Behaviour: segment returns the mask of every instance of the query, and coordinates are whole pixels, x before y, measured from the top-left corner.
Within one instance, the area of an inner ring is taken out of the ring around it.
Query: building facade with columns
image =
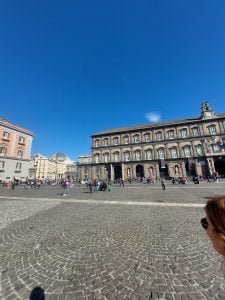
[[[21,181],[25,181],[28,176],[28,171],[30,166],[31,156],[31,150],[34,134],[30,131],[14,124],[4,119],[0,119],[0,181],[12,181],[16,180]]]
[[[69,179],[73,179],[77,177],[76,162],[71,160],[63,153],[57,153],[51,156],[52,157],[47,157],[43,155],[38,153],[33,156],[33,163],[30,167],[29,172],[29,179],[48,180],[53,181],[58,180]]]
[[[114,129],[92,135],[92,161],[89,165],[80,164],[79,168],[91,169],[88,174],[93,178],[109,178],[112,180],[119,178],[127,179],[132,178],[159,178],[197,176],[212,176],[216,173],[225,177],[225,113],[219,114],[215,114],[208,102],[203,102],[201,109],[201,114],[199,117],[145,125]]]

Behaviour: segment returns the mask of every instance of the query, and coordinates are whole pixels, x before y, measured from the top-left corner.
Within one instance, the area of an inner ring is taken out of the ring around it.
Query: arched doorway
[[[191,161],[187,161],[185,164],[185,167],[187,176],[196,176],[196,169],[195,162]]]
[[[138,177],[143,178],[144,176],[144,167],[141,165],[137,165],[136,168],[136,177]]]
[[[168,168],[167,163],[166,165],[165,161],[161,162],[160,160],[159,166],[160,178],[167,178],[169,177]]]
[[[214,163],[215,169],[216,172],[220,175],[225,176],[225,160],[221,159],[217,159]]]
[[[114,166],[114,179],[116,180],[120,178],[122,178],[122,170],[121,165],[118,165]]]

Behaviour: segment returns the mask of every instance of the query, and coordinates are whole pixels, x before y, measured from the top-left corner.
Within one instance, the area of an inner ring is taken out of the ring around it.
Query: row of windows
[[[0,146],[0,156],[6,156],[7,154],[7,147],[5,146]],[[23,154],[24,154],[22,150],[20,149],[18,149],[17,152],[17,158],[23,158]]]
[[[22,167],[22,163],[18,162],[17,161],[15,171],[21,171]],[[0,170],[4,170],[5,168],[5,162],[4,161],[0,161]]]
[[[10,133],[6,131],[4,131],[3,134],[2,139],[5,140],[9,140],[10,138]],[[25,138],[21,136],[19,136],[19,144],[25,144]]]
[[[141,135],[139,134],[137,134],[133,136],[131,141],[130,142],[130,138],[128,135],[124,136],[122,141],[124,144],[128,144],[131,142],[136,143],[140,143],[141,141]],[[171,130],[167,132],[167,138],[170,139],[175,139],[176,137],[175,131],[173,130]],[[155,140],[159,141],[163,140],[163,133],[164,132],[160,131],[156,133],[155,134]],[[188,137],[188,131],[187,129],[184,129],[180,130],[180,136],[178,137],[184,138]],[[216,127],[214,126],[210,126],[208,127],[209,133],[210,135],[214,135],[218,132],[216,132]],[[196,128],[192,128],[192,136],[198,136],[200,135],[199,128],[195,127]],[[103,141],[102,146],[108,146],[110,145],[110,141],[109,138],[104,138]],[[149,134],[145,134],[144,137],[144,142],[150,142],[151,140],[151,135]],[[112,143],[113,141],[113,145],[118,145],[120,140],[119,139],[118,137],[114,137]],[[95,142],[95,147],[100,147],[101,145],[100,139],[96,139]]]
[[[122,159],[125,161],[128,161],[133,159],[136,160],[146,159],[149,160],[156,158],[160,159],[164,159],[166,156],[166,152],[164,148],[160,148],[155,152],[151,149],[146,150],[142,155],[142,151],[138,150],[133,153],[133,158],[130,151],[126,151],[122,154],[122,158],[119,152],[113,152],[112,157],[113,161],[118,161]],[[169,153],[171,158],[177,158],[181,155],[185,157],[189,157],[193,156],[193,152],[191,147],[190,146],[186,146],[180,151],[183,152],[179,154],[178,150],[176,147],[169,149]],[[196,155],[202,156],[203,154],[203,150],[202,145],[198,145],[195,147]],[[216,153],[220,153],[221,150],[218,144],[214,145],[211,145],[211,152]],[[110,155],[109,153],[105,153],[104,155],[103,153],[103,161],[105,162],[109,162],[110,160]],[[99,164],[100,160],[100,154],[96,154],[95,156],[94,154],[94,162]]]

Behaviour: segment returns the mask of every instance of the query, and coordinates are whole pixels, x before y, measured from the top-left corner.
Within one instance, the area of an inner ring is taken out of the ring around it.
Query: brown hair
[[[207,201],[205,208],[206,213],[212,224],[217,233],[222,234],[223,236],[224,241],[225,239],[225,195],[220,195],[222,196],[216,196]]]

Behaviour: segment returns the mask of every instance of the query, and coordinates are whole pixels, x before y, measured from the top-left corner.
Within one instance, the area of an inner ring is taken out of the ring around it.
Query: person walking
[[[166,188],[163,178],[161,181],[162,190],[165,190]]]

